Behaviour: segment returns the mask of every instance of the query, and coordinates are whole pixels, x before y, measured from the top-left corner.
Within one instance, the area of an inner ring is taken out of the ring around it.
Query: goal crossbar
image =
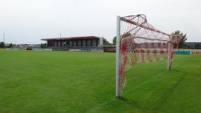
[[[170,37],[171,35],[161,31],[148,27],[143,24],[138,24],[137,22],[130,20],[127,19],[123,17],[119,18],[123,21],[128,22],[128,23],[136,25],[145,29],[159,33],[164,34],[162,35],[166,35]],[[147,21],[146,19],[145,22]]]

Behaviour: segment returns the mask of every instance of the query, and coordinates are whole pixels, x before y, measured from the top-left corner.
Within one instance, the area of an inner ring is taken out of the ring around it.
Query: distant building
[[[185,42],[184,45],[185,48],[189,48],[190,49],[195,48],[195,46],[196,42]]]
[[[80,37],[69,37],[53,38],[48,38],[42,39],[40,40],[47,41],[47,48],[54,50],[58,50],[75,51],[103,51],[103,39],[95,36],[84,36]]]
[[[184,44],[184,48],[187,49],[201,49],[201,42],[185,42]]]
[[[103,45],[103,51],[106,52],[116,52],[116,45]]]

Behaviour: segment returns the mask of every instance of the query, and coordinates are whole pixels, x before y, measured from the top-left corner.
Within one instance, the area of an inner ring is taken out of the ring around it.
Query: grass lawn
[[[127,85],[123,92],[123,98],[119,99],[115,97],[115,53],[78,52],[54,51],[12,51],[0,50],[0,113],[108,113],[186,113],[201,113],[201,56],[197,55],[176,55],[173,64],[173,69],[170,71],[167,70],[167,61],[163,61],[151,63],[138,63],[131,69],[127,71]]]

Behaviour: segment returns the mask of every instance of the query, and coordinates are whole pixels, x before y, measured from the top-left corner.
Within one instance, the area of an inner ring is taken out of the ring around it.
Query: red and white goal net
[[[135,64],[139,62],[153,62],[165,59],[168,59],[168,69],[171,69],[171,65],[173,58],[173,49],[176,49],[181,39],[181,36],[168,34],[157,29],[147,22],[146,16],[142,14],[137,14],[139,15],[133,15],[122,17],[118,16],[117,21],[117,33],[116,54],[116,96],[120,98],[122,90],[125,85],[126,81],[126,71],[130,68]]]

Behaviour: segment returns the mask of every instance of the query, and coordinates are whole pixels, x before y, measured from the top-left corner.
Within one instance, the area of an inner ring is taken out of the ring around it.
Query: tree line
[[[201,42],[198,42],[193,45],[194,46],[189,46],[189,45],[185,43],[187,39],[187,34],[185,34],[178,30],[177,30],[171,34],[177,35],[181,35],[182,36],[181,40],[179,44],[179,47],[177,48],[184,49],[201,49]],[[107,39],[103,38],[103,44],[106,45],[116,45],[116,37],[117,36],[113,37],[112,42],[111,44],[108,40],[107,42]]]
[[[17,47],[18,49],[19,45],[14,44],[10,43],[9,45],[5,45],[5,43],[4,42],[0,42],[0,48],[13,48]],[[40,46],[42,48],[46,48],[47,47],[47,43],[41,43]]]

